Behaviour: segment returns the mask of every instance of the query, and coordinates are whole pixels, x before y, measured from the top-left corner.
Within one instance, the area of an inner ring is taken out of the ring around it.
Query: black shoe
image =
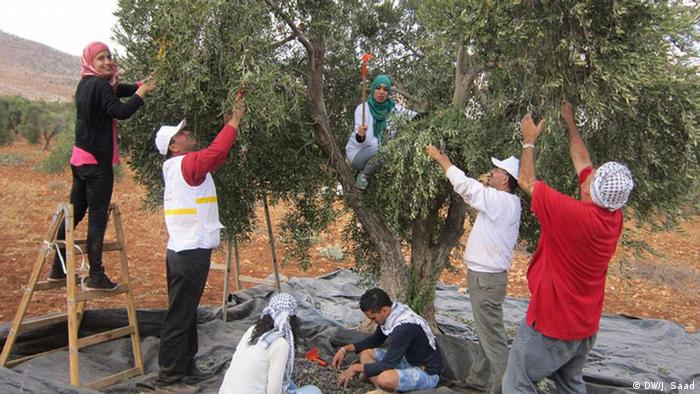
[[[60,265],[53,264],[51,268],[51,270],[47,278],[48,282],[58,282],[65,281],[66,277],[66,273],[63,270],[62,266]]]
[[[96,274],[91,274],[88,279],[86,284],[83,286],[83,290],[88,291],[112,291],[116,289],[119,285],[108,278],[106,274],[102,273]]]
[[[216,372],[212,371],[203,371],[196,368],[186,375],[182,380],[183,383],[191,385],[195,385],[214,376]]]
[[[176,382],[168,385],[157,383],[155,387],[155,393],[174,394],[191,394],[196,393],[200,390],[198,387],[183,383],[184,382]]]

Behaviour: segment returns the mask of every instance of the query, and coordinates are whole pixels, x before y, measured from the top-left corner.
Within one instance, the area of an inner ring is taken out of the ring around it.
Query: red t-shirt
[[[213,172],[223,165],[237,135],[237,129],[229,125],[225,125],[215,138],[208,148],[197,151],[186,153],[182,163],[182,170],[183,176],[188,185],[193,186],[198,186],[204,182],[207,173]]]
[[[532,296],[527,311],[527,324],[546,336],[563,340],[576,340],[590,337],[598,331],[602,312],[608,264],[614,254],[622,229],[623,219],[621,209],[613,212],[589,202],[580,201],[556,191],[543,182],[538,180],[532,190],[531,209],[539,221],[541,230],[538,245],[527,272],[528,284]],[[593,168],[589,167],[579,173],[579,186],[591,173]]]

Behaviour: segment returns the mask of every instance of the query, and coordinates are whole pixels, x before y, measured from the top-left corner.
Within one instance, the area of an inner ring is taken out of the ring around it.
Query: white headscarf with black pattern
[[[422,328],[428,340],[430,346],[436,351],[436,338],[425,319],[417,314],[406,305],[394,300],[391,308],[391,312],[382,326],[380,327],[384,335],[389,336],[397,326],[407,323],[416,324]]]
[[[591,182],[590,191],[592,201],[597,205],[612,211],[622,208],[626,204],[631,192],[634,187],[634,183],[631,172],[626,166],[617,162],[612,161],[604,164],[597,169]]]
[[[264,348],[268,348],[273,342],[279,338],[283,338],[287,341],[289,348],[288,360],[286,366],[283,387],[284,394],[289,393],[288,388],[291,382],[291,378],[294,362],[295,346],[289,318],[296,315],[297,302],[290,293],[278,293],[271,298],[269,304],[262,312],[261,317],[265,315],[270,315],[274,321],[274,328],[260,336],[258,343]]]

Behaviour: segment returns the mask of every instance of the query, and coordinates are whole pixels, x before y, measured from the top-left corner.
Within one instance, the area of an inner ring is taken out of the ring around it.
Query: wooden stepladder
[[[229,237],[227,241],[227,250],[225,264],[211,263],[211,269],[224,271],[224,284],[222,304],[222,317],[223,321],[227,321],[227,310],[231,269],[232,257],[234,258],[234,273],[236,285],[236,291],[241,290],[241,282],[244,282],[274,286],[276,291],[281,291],[281,282],[275,249],[274,238],[267,199],[267,196],[263,196],[263,201],[269,242],[271,254],[274,277],[275,281],[243,275],[240,274],[240,258],[237,240],[233,237]]]
[[[26,331],[66,321],[68,325],[68,342],[70,373],[70,384],[79,386],[79,349],[129,335],[131,336],[134,359],[134,367],[110,376],[85,384],[87,388],[98,389],[103,388],[133,376],[142,375],[144,371],[136,313],[129,276],[126,249],[120,212],[116,204],[110,204],[110,212],[115,228],[116,240],[103,242],[103,252],[120,251],[121,284],[113,291],[82,291],[78,286],[76,259],[74,251],[75,246],[85,247],[87,240],[75,240],[73,230],[73,206],[69,204],[62,204],[53,216],[49,230],[43,246],[34,264],[31,275],[8,335],[0,359],[0,366],[10,367],[38,356],[66,348],[55,349],[11,360],[9,358],[18,335],[22,331]],[[81,338],[77,337],[87,301],[102,298],[115,296],[119,294],[126,294],[127,312],[129,325]],[[67,313],[58,313],[25,319],[25,315],[33,294],[38,291],[62,288],[67,286]],[[59,282],[39,281],[39,277],[48,257],[54,247],[61,222],[65,223],[65,256],[66,277],[74,279]]]

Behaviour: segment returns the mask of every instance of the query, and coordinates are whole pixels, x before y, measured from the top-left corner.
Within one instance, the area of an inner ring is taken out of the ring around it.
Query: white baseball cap
[[[502,161],[497,159],[493,157],[491,159],[492,163],[497,167],[502,169],[512,176],[518,181],[519,169],[519,159],[511,155],[510,157]]]
[[[157,132],[155,140],[155,144],[159,152],[163,155],[167,155],[168,147],[173,136],[182,130],[186,124],[186,120],[184,119],[176,126],[171,126],[165,125],[161,126]]]

